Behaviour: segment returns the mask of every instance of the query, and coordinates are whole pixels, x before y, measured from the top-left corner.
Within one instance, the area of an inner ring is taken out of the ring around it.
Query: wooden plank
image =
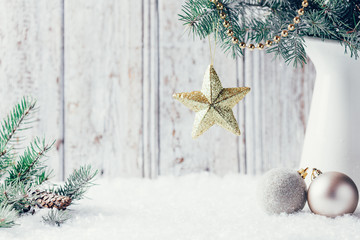
[[[238,172],[242,174],[247,174],[247,160],[246,153],[247,155],[246,148],[247,145],[246,140],[247,131],[246,126],[246,106],[247,98],[252,94],[252,90],[248,94],[246,98],[237,105],[238,116],[240,127],[242,131],[242,132],[241,136],[237,138],[237,150],[238,168]],[[236,59],[236,70],[237,82],[237,86],[246,86],[245,79],[244,64],[245,66],[245,59],[244,57],[240,57]]]
[[[144,125],[143,132],[143,150],[144,154],[143,158],[144,160],[143,173],[144,177],[154,178],[158,176],[159,172],[159,95],[159,49],[158,16],[159,18],[158,9],[158,2],[155,0],[143,0],[143,27],[144,35],[143,39],[144,43],[144,52],[143,57],[144,65],[143,72],[144,70],[143,93],[143,121]]]
[[[124,176],[141,177],[143,173],[143,122],[142,109],[143,105],[142,92],[143,81],[147,81],[143,77],[143,28],[141,18],[143,12],[141,0],[123,1],[109,0],[105,1],[91,0],[65,1],[65,83],[66,117],[65,121],[66,131],[66,160],[65,165],[67,174],[80,164],[90,163],[100,169],[102,173],[109,177]]]
[[[245,49],[245,56],[244,54],[245,62],[243,70],[242,68],[244,79],[244,85],[251,88],[251,94],[247,97],[246,102],[245,124],[246,130],[246,158],[247,166],[246,174],[255,174],[256,156],[255,157],[256,147],[256,140],[255,129],[256,129],[255,114],[256,112],[255,101],[260,98],[258,96],[258,88],[255,87],[258,82],[254,78],[254,54],[258,54],[255,52],[251,52]]]
[[[73,1],[65,0],[65,93],[66,175],[81,164],[91,163],[108,176],[135,176],[155,177],[159,174],[181,174],[206,170],[222,175],[231,172],[257,174],[277,166],[296,167],[299,161],[311,100],[315,71],[311,63],[300,69],[289,68],[280,60],[272,61],[273,56],[258,52],[246,53],[246,58],[235,61],[217,51],[215,65],[224,87],[248,86],[253,89],[241,103],[234,109],[243,135],[237,138],[219,127],[214,127],[197,140],[192,140],[190,135],[195,114],[170,98],[173,92],[200,90],[204,71],[209,63],[209,49],[207,40],[194,42],[183,32],[184,28],[176,17],[181,8],[181,2],[171,2],[163,0],[142,0],[119,2],[114,0],[100,1]],[[56,148],[48,162],[58,179],[62,174],[62,94],[62,0],[2,1],[0,5],[0,77],[2,84],[0,94],[5,97],[0,107],[1,118],[23,95],[30,94],[38,99],[40,110],[36,115],[40,122],[27,136],[44,135],[57,140]]]
[[[159,36],[160,80],[159,84],[160,112],[160,174],[164,175],[169,174],[181,175],[189,172],[208,171],[223,175],[230,172],[238,172],[237,145],[237,137],[218,126],[214,126],[196,140],[191,139],[191,133],[195,114],[180,103],[172,99],[172,94],[176,92],[188,92],[201,89],[203,77],[205,71],[210,62],[208,39],[202,41],[198,40],[194,41],[186,32],[184,35],[184,27],[181,22],[177,20],[177,15],[181,9],[182,1],[175,1],[159,0]],[[236,74],[236,62],[229,57],[226,57],[218,51],[216,57],[214,66],[222,82],[224,87],[235,87],[237,83]]]
[[[261,173],[275,167],[284,167],[297,168],[299,164],[302,148],[313,88],[315,79],[313,66],[311,62],[303,68],[294,68],[285,64],[281,59],[273,60],[273,56],[253,51],[246,54],[245,67],[245,83],[253,88],[253,94],[248,97],[246,101],[246,157],[248,173],[255,174]]]
[[[33,129],[26,132],[27,140],[23,143],[24,147],[35,136],[45,136],[49,141],[56,140],[55,149],[50,152],[47,163],[50,168],[54,169],[54,179],[59,180],[61,176],[61,170],[62,130],[61,132],[62,118],[62,87],[61,61],[62,57],[61,46],[62,9],[61,0],[18,0],[14,1],[0,0],[0,80],[1,84],[0,93],[2,97],[2,101],[0,105],[0,117],[3,118],[13,106],[16,103],[25,95],[30,95],[38,100],[39,111],[33,115],[38,120]]]

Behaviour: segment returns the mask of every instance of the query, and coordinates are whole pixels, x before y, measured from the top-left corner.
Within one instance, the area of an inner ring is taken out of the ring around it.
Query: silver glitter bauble
[[[359,196],[358,190],[355,184],[351,178],[344,174],[339,172],[327,172],[320,175],[314,179],[311,183],[309,187],[308,194],[308,204],[310,208],[313,213],[330,217],[334,217],[352,213],[355,211],[358,204]]]
[[[306,201],[306,185],[304,180],[300,174],[296,170],[288,169],[273,169],[266,173],[262,178],[259,184],[258,189],[258,194],[259,202],[261,206],[266,212],[270,214],[289,213],[293,213],[302,210],[305,205]]]

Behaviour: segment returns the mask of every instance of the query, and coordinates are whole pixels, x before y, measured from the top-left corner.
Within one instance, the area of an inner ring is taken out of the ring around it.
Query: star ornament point
[[[240,130],[232,109],[239,101],[243,99],[250,90],[251,89],[247,87],[223,88],[219,78],[212,64],[209,66],[205,73],[201,91],[197,91],[181,93],[174,93],[173,98],[177,100],[196,113],[192,133],[192,138],[197,138],[215,124],[219,125],[236,135],[240,135]]]

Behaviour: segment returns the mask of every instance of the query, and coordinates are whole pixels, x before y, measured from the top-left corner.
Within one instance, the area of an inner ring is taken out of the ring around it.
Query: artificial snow
[[[21,218],[17,221],[18,225],[9,229],[0,229],[0,240],[25,239],[72,240],[90,240],[94,239],[109,240],[115,239],[128,240],[136,239],[171,240],[183,239],[200,240],[213,240],[286,239],[338,239],[360,239],[360,211],[351,216],[338,217],[334,219],[311,214],[306,206],[302,212],[290,215],[268,215],[261,210],[257,203],[256,196],[256,188],[259,177],[232,175],[221,177],[205,173],[176,177],[161,177],[155,180],[143,179],[126,179],[98,180],[96,185],[88,193],[89,199],[84,199],[71,207],[73,218],[60,227],[45,225],[41,217],[47,210],[40,210],[34,215],[28,215]]]

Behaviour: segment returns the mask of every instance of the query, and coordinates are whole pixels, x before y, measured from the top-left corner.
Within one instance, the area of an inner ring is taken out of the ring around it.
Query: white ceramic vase
[[[344,47],[337,42],[333,41],[323,41],[315,39],[306,39],[306,50],[308,55],[314,64],[316,69],[316,79],[304,144],[301,161],[301,168],[309,167],[311,172],[312,168],[317,168],[324,172],[329,171],[337,171],[345,173],[352,178],[360,191],[360,59],[356,60],[348,54],[344,54]]]

